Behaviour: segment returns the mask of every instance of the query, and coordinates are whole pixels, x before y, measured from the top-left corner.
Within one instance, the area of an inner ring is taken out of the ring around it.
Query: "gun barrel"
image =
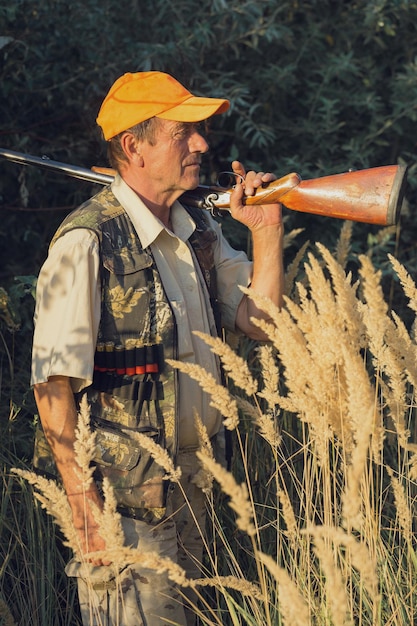
[[[45,156],[39,157],[2,148],[0,148],[0,156],[5,158],[13,162],[23,165],[34,165],[55,171],[60,172],[72,177],[91,182],[101,184],[110,184],[113,180],[113,176],[97,172],[81,167],[53,160]]]

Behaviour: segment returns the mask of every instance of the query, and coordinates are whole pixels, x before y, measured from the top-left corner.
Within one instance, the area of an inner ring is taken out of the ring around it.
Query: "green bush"
[[[206,157],[203,182],[214,182],[219,171],[230,168],[230,160],[238,158],[250,167],[272,170],[279,176],[295,170],[305,179],[356,169],[399,163],[409,165],[407,200],[399,226],[388,231],[372,226],[355,224],[348,268],[358,274],[357,253],[367,253],[381,273],[381,283],[390,304],[409,326],[413,321],[387,257],[389,251],[413,274],[417,270],[415,209],[417,180],[415,157],[415,131],[417,115],[417,65],[414,51],[417,25],[417,2],[410,0],[360,0],[348,2],[329,0],[165,0],[120,2],[91,0],[16,0],[0,5],[0,146],[87,167],[106,164],[106,149],[94,122],[101,102],[112,82],[124,72],[156,69],[169,72],[197,93],[231,98],[230,113],[214,118],[206,130],[212,150]],[[0,436],[0,450],[11,450],[23,462],[30,461],[35,409],[29,387],[34,282],[54,231],[65,214],[95,192],[97,186],[32,167],[24,167],[2,160],[0,164]],[[340,221],[285,210],[287,232],[300,227],[303,231],[284,252],[287,267],[304,241],[320,241],[332,247],[340,232]],[[247,232],[227,217],[223,229],[235,246],[247,249]],[[5,476],[11,461],[7,453],[4,468]]]

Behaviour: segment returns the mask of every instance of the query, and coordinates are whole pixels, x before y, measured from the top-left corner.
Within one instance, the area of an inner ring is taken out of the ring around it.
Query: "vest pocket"
[[[95,419],[92,426],[96,434],[96,455],[94,459],[98,481],[105,477],[109,480],[113,488],[118,505],[124,507],[142,508],[147,509],[163,508],[165,504],[165,470],[155,462],[148,450],[137,443],[126,433],[112,426]],[[138,430],[148,436],[151,441],[158,442],[159,432],[151,428],[144,431]]]
[[[105,427],[94,421],[92,425],[96,438],[96,451],[93,461],[104,467],[111,467],[119,471],[129,471],[136,467],[139,461],[141,455],[141,451],[128,436],[114,428]]]
[[[113,274],[126,275],[141,271],[152,266],[152,258],[142,247],[133,240],[129,238],[122,243],[118,240],[116,245],[110,240],[104,239],[102,243],[102,257],[104,267]]]

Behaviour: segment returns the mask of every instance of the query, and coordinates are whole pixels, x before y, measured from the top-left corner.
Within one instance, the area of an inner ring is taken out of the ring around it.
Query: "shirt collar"
[[[156,216],[148,209],[146,205],[131,187],[130,188],[118,173],[111,185],[112,192],[125,210],[131,220],[143,247],[147,247],[155,241],[162,231],[166,231],[172,234]],[[179,201],[175,201],[171,209],[171,216],[174,234],[183,241],[187,241],[195,229],[195,223]]]

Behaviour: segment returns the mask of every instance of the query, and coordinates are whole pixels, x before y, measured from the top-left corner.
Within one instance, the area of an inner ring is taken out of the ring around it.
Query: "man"
[[[249,297],[241,295],[240,284],[281,304],[283,288],[282,249],[283,230],[280,205],[245,207],[244,198],[275,178],[271,173],[246,172],[239,162],[231,165],[239,181],[231,195],[231,215],[250,229],[253,241],[253,265],[242,252],[234,251],[223,238],[219,226],[209,216],[192,214],[179,201],[183,193],[198,186],[201,160],[209,147],[195,124],[229,108],[228,100],[195,97],[171,76],[160,72],[141,72],[122,76],[116,81],[103,102],[97,120],[108,143],[111,163],[118,173],[114,182],[64,220],[52,243],[48,257],[39,276],[36,307],[32,381],[42,425],[68,497],[84,554],[107,548],[94,520],[94,507],[103,508],[99,480],[106,474],[112,483],[121,514],[127,544],[177,559],[190,576],[198,576],[202,553],[194,519],[204,528],[204,497],[192,481],[199,468],[194,454],[199,445],[193,417],[197,412],[214,442],[221,429],[221,419],[197,384],[169,367],[164,359],[171,357],[201,365],[219,380],[217,359],[193,331],[215,334],[219,308],[224,326],[261,340],[265,338],[250,319],[264,317]],[[67,568],[68,574],[79,576],[79,594],[84,624],[160,625],[164,623],[193,624],[193,613],[184,610],[180,597],[163,575],[136,566],[122,573],[123,599],[108,585],[89,586],[83,582],[76,564]],[[87,394],[103,457],[97,459],[97,482],[84,493],[76,465],[73,446],[79,395]],[[161,467],[124,435],[128,429],[140,431],[165,448],[182,471],[182,482],[192,509],[185,504],[180,490],[164,481]],[[105,576],[107,562],[92,559],[92,565]],[[127,449],[126,459],[120,451]]]

